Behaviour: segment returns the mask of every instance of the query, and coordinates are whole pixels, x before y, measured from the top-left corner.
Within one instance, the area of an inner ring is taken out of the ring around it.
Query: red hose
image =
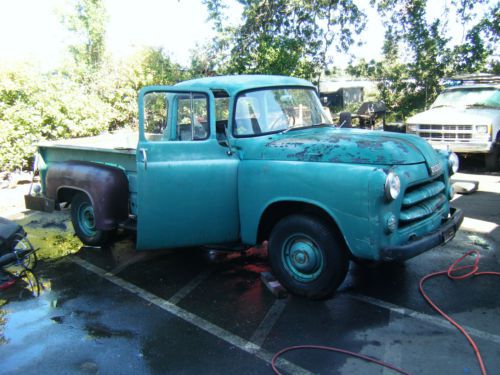
[[[480,255],[477,251],[473,250],[466,253],[452,263],[452,264],[447,270],[431,273],[421,278],[419,285],[419,289],[423,297],[431,306],[435,310],[460,331],[467,339],[473,348],[483,375],[488,375],[479,350],[475,342],[465,330],[454,320],[440,309],[429,297],[424,290],[423,286],[426,281],[434,277],[442,275],[446,275],[453,280],[462,280],[474,276],[482,276],[487,275],[500,276],[500,272],[486,271],[488,272],[478,272]],[[314,345],[301,345],[299,346],[293,346],[282,349],[273,356],[271,363],[273,371],[278,375],[283,375],[277,368],[276,363],[277,359],[283,354],[290,351],[308,349],[332,351],[361,359],[390,369],[402,374],[409,375],[409,373],[403,370],[389,364],[368,356],[335,347]],[[473,264],[459,266],[460,263],[467,257],[472,255],[476,256]]]
[[[462,333],[466,338],[472,347],[475,354],[483,375],[487,375],[487,373],[481,354],[475,342],[462,326],[461,326],[434,303],[425,292],[423,287],[425,282],[431,278],[442,275],[447,275],[450,279],[457,280],[462,280],[474,276],[482,276],[486,275],[495,276],[500,276],[500,272],[486,271],[488,272],[478,272],[479,268],[478,266],[480,258],[480,255],[477,251],[473,250],[466,253],[455,261],[448,269],[443,271],[432,273],[423,277],[420,281],[419,288],[422,295],[429,305]],[[473,264],[458,266],[466,257],[473,255],[476,256]],[[456,274],[462,271],[468,271],[458,275]]]
[[[368,356],[335,347],[314,345],[301,345],[299,346],[294,346],[288,347],[276,353],[273,357],[271,363],[273,369],[276,375],[284,375],[277,369],[276,362],[277,358],[286,352],[297,350],[308,349],[323,350],[336,352],[361,359],[393,370],[402,374],[407,375],[411,375],[404,371],[389,364]]]

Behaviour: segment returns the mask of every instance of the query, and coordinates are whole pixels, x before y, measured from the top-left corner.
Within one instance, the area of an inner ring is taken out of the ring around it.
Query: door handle
[[[140,148],[140,150],[142,154],[144,165],[145,170],[147,170],[147,149],[145,148]]]

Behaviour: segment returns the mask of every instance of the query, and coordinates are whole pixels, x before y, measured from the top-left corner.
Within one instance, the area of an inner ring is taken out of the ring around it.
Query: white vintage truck
[[[447,82],[453,86],[447,87],[437,98],[430,109],[407,119],[406,133],[416,134],[426,139],[435,148],[448,149],[454,152],[463,154],[476,153],[484,154],[486,169],[491,171],[498,170],[500,165],[500,76],[482,75],[478,76],[464,76]]]

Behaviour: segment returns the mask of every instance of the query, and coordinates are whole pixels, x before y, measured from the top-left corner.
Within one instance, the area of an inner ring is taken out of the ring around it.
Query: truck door
[[[237,200],[237,171],[239,159],[217,141],[215,131],[215,107],[213,93],[209,90],[190,91],[172,87],[157,86],[144,88],[139,95],[139,129],[140,133],[137,151],[137,249],[153,249],[179,247],[207,244],[218,244],[237,241],[239,237],[239,216]]]

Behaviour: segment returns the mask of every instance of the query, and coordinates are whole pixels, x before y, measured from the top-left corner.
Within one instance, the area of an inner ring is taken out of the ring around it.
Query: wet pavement
[[[333,299],[322,301],[311,301],[291,296],[277,300],[260,281],[260,272],[268,270],[265,251],[256,250],[244,255],[237,253],[215,259],[200,249],[189,249],[142,253],[135,252],[132,238],[126,236],[108,249],[81,247],[70,234],[71,226],[63,212],[48,226],[41,213],[33,213],[20,221],[40,247],[51,248],[56,255],[44,257],[35,271],[44,289],[39,297],[33,297],[18,284],[0,294],[0,353],[2,374],[78,373],[85,374],[272,374],[270,361],[274,353],[287,346],[308,344],[336,346],[384,360],[413,374],[480,374],[472,348],[463,337],[428,306],[418,291],[419,279],[428,273],[445,269],[457,258],[468,250],[477,250],[481,255],[480,270],[500,271],[500,257],[498,236],[500,184],[499,176],[487,176],[483,191],[456,199],[453,205],[462,207],[467,217],[473,220],[446,246],[435,249],[402,264],[386,264],[372,269],[352,264],[347,278]],[[442,276],[426,282],[426,290],[442,309],[468,328],[480,349],[487,368],[492,375],[500,369],[500,321],[499,278],[485,277],[454,281]],[[305,350],[285,354],[279,363],[283,373],[348,374],[388,374],[393,372],[340,354]]]

